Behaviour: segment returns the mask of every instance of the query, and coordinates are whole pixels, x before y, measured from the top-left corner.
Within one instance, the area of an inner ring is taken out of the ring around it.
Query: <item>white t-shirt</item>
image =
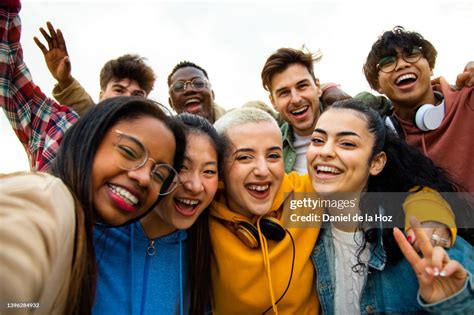
[[[297,173],[302,175],[307,174],[307,162],[306,155],[311,139],[311,135],[307,136],[300,136],[295,133],[294,132],[294,137],[293,146],[296,152],[296,160],[292,170],[296,171]]]
[[[362,231],[352,232],[345,232],[332,226],[333,241],[335,252],[335,281],[334,314],[339,315],[356,314],[360,314],[360,297],[367,274],[367,267],[366,267],[362,273],[353,271],[353,267],[358,263],[356,254],[363,240],[364,236]],[[360,255],[360,260],[367,266],[369,254],[369,243]]]

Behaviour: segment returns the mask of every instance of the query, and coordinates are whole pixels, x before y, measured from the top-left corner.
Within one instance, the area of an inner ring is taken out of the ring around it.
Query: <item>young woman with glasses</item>
[[[120,226],[141,218],[152,209],[161,195],[169,194],[176,186],[176,168],[180,169],[184,151],[185,137],[180,124],[165,114],[156,103],[139,97],[118,97],[103,101],[87,113],[67,131],[57,156],[50,170],[51,175],[44,173],[17,173],[4,176],[0,178],[0,215],[2,223],[0,227],[0,239],[2,250],[0,257],[2,291],[0,301],[8,307],[38,308],[38,313],[51,314],[89,314],[93,305],[97,278],[97,271],[93,238],[93,226],[96,221],[103,226]],[[14,304],[18,302],[31,302],[32,305]]]
[[[210,284],[210,247],[208,221],[208,207],[214,198],[218,185],[219,172],[225,147],[223,142],[209,121],[200,116],[184,113],[176,117],[183,123],[185,128],[187,144],[182,168],[179,172],[176,189],[162,198],[153,211],[137,222],[114,229],[97,224],[94,232],[98,272],[98,285],[93,314],[137,314],[203,314],[209,302]],[[131,148],[135,144],[129,139],[121,139],[121,143],[128,143],[125,148]],[[129,150],[124,148],[122,152],[129,154]]]

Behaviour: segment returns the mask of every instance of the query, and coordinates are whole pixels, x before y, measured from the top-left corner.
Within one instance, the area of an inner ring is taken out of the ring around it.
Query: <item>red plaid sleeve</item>
[[[33,81],[30,73],[23,60],[23,54],[20,42],[21,22],[16,8],[6,9],[0,7],[0,104],[15,132],[25,149],[29,158],[31,169],[43,171],[48,169],[55,156],[65,132],[78,119],[78,115],[72,110],[66,106],[60,105],[53,100],[47,97]]]

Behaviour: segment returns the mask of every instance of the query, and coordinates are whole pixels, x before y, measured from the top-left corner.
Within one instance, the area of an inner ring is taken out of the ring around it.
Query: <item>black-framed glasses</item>
[[[200,89],[208,87],[209,85],[208,81],[205,79],[197,77],[191,80],[185,81],[178,81],[171,85],[171,89],[176,93],[183,92],[186,88],[187,84],[191,84],[189,85],[194,89]]]
[[[420,60],[423,55],[422,51],[422,47],[414,47],[409,51],[403,51],[402,53],[392,56],[386,56],[381,58],[377,64],[377,70],[381,71],[385,73],[389,73],[395,70],[397,66],[399,57],[402,57],[404,61],[411,64],[415,63]]]
[[[114,133],[118,134],[119,138],[115,145],[114,158],[116,165],[122,169],[131,171],[139,169],[145,165],[150,159],[154,164],[154,165],[150,174],[151,182],[152,187],[160,191],[159,195],[165,195],[170,193],[178,186],[178,178],[177,171],[170,165],[166,163],[157,163],[153,158],[149,157],[148,151],[143,143],[138,139],[119,130],[113,130]],[[164,185],[167,189],[162,189]]]

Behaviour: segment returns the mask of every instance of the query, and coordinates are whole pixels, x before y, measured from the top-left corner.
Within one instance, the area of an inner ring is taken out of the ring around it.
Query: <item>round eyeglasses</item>
[[[191,80],[185,81],[178,81],[171,85],[171,90],[172,88],[173,92],[177,93],[181,92],[185,90],[188,83],[189,83],[192,88],[195,89],[201,89],[207,87],[208,87],[208,81],[204,79],[198,77]]]
[[[154,164],[150,174],[151,181],[150,182],[153,188],[159,190],[161,195],[165,195],[171,193],[178,185],[178,181],[177,171],[170,165],[166,163],[159,163],[149,156],[148,151],[145,146],[141,141],[130,135],[128,135],[119,130],[114,131],[119,137],[117,143],[115,144],[114,157],[115,164],[122,169],[130,171],[139,169],[145,165],[150,159]]]
[[[402,57],[404,61],[411,64],[415,63],[420,60],[423,55],[422,52],[422,47],[414,47],[409,51],[404,51],[400,54],[392,56],[388,56],[382,57],[379,61],[376,66],[378,71],[381,71],[385,73],[390,73],[396,69],[398,62],[398,57]]]

